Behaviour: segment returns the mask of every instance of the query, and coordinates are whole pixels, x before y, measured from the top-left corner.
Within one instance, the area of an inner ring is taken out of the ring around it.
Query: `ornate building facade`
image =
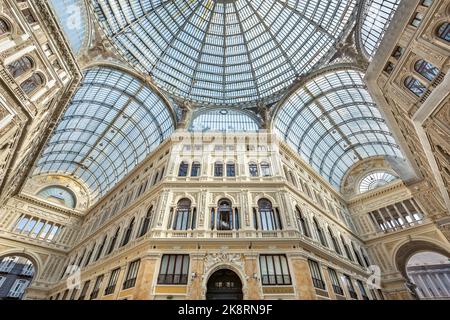
[[[450,204],[448,186],[450,177],[449,106],[450,0],[392,0],[284,2],[280,1],[132,1],[108,0],[22,1],[0,0],[0,14],[0,270],[14,270],[17,260],[34,267],[25,280],[3,292],[0,279],[0,297],[55,300],[192,299],[256,299],[358,300],[423,298],[407,271],[408,260],[418,252],[431,251],[450,257]]]

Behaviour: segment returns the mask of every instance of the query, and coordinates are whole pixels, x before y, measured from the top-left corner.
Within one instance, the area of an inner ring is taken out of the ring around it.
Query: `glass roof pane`
[[[258,120],[252,115],[250,113],[234,109],[220,109],[222,108],[212,109],[208,108],[205,110],[201,110],[194,116],[189,128],[190,131],[203,131],[201,132],[209,131],[232,132],[257,132],[259,128]]]
[[[231,1],[213,0],[178,0],[172,1],[150,0],[93,0],[93,7],[100,24],[125,58],[139,70],[151,74],[158,86],[167,92],[201,104],[232,105],[255,102],[281,92],[289,86],[295,78],[310,71],[321,58],[325,56],[339,38],[355,8],[356,0],[320,0],[298,1],[274,0],[235,0]]]
[[[274,120],[274,128],[278,135],[288,142],[307,161],[334,186],[339,187],[341,179],[353,164],[365,158],[377,155],[391,155],[397,157],[402,157],[401,152],[377,107],[374,103],[366,89],[363,80],[363,74],[354,70],[341,70],[330,72],[312,79],[294,92],[279,109]]]
[[[363,13],[361,30],[360,31],[360,39],[362,47],[369,58],[373,57],[396,11],[401,0],[366,0],[366,6]]]
[[[63,30],[74,53],[77,54],[80,50],[86,40],[87,29],[86,14],[86,8],[83,0],[50,0],[49,3],[51,7],[54,11],[58,20]]]
[[[104,67],[99,67],[86,70],[84,79],[71,101],[47,145],[39,161],[35,174],[52,172],[73,175],[83,180],[91,190],[93,198],[103,195],[131,170],[174,131],[174,120],[168,107],[161,99],[139,80],[121,71]]]

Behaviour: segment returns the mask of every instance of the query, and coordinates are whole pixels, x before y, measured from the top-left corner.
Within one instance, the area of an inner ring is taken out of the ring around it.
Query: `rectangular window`
[[[78,289],[74,288],[76,289],[73,289],[70,299],[71,300],[75,300],[76,294],[78,293]]]
[[[200,176],[200,170],[201,166],[200,163],[198,163],[194,162],[192,165],[191,171],[191,175],[192,177],[196,177]]]
[[[261,277],[263,285],[291,285],[291,279],[287,259],[285,255],[261,255],[260,258]]]
[[[318,288],[319,289],[325,290],[325,283],[323,280],[322,275],[319,264],[315,261],[311,260],[308,260],[309,265],[311,273],[313,283],[314,287]]]
[[[337,294],[342,295],[344,295],[344,293],[339,281],[339,279],[335,270],[331,268],[328,268],[329,273],[331,280],[331,282],[333,287],[333,291]]]
[[[356,299],[357,299],[357,295],[354,287],[350,277],[348,275],[344,275],[344,277],[349,293],[351,298]]]
[[[136,282],[138,272],[140,263],[140,260],[136,260],[136,261],[130,263],[125,280],[123,284],[123,288],[124,290],[127,289],[134,287]]]
[[[8,294],[8,297],[17,298],[21,298],[23,294],[29,283],[29,281],[27,280],[19,279],[15,281]]]
[[[413,19],[412,18],[411,25],[417,28],[418,27],[419,27],[422,21],[424,16],[423,15],[422,13],[418,12],[417,12]]]
[[[19,233],[23,231],[29,220],[31,218],[27,216],[24,217],[22,217],[18,222],[16,226],[15,231]]]
[[[115,290],[120,270],[120,268],[117,268],[112,271],[109,279],[108,284],[105,290],[105,295],[107,295],[112,294]]]
[[[365,288],[361,280],[357,280],[357,283],[362,296],[364,300],[370,300],[368,296]]]
[[[96,299],[98,297],[99,289],[103,280],[104,276],[103,275],[99,275],[101,276],[98,276],[94,285],[94,287],[90,295],[90,300]]]
[[[236,175],[235,172],[235,164],[227,164],[227,177],[234,177]]]
[[[189,262],[189,255],[163,255],[158,279],[158,284],[167,284],[178,285],[187,284],[188,280]]]
[[[0,288],[1,288],[6,279],[6,277],[2,276],[0,276]]]
[[[79,300],[84,300],[86,296],[90,283],[90,281],[86,281],[83,287],[80,295],[78,299]]]
[[[223,164],[221,163],[216,163],[214,169],[214,176],[217,177],[222,177],[223,175]]]

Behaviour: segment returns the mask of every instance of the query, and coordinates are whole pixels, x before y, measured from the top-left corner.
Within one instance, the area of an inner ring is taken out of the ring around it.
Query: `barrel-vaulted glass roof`
[[[37,164],[35,174],[48,173],[56,173],[72,175],[84,181],[91,191],[93,199],[104,194],[170,135],[174,129],[174,122],[172,113],[167,105],[148,87],[136,78],[119,70],[103,67],[96,67],[86,71],[82,83],[74,95]]]
[[[189,127],[189,131],[202,132],[210,131],[229,132],[257,132],[259,129],[259,122],[256,116],[247,111],[228,108],[227,109],[221,108],[204,108],[196,112]]]
[[[342,179],[349,168],[355,163],[361,160],[372,156],[383,155],[402,157],[402,154],[377,107],[371,98],[363,82],[363,74],[354,70],[342,70],[340,71],[330,71],[311,80],[301,87],[284,102],[278,111],[274,119],[274,128],[278,135],[285,140],[298,151],[304,159],[334,186],[339,187]]]
[[[75,54],[79,53],[80,50],[86,40],[87,34],[87,25],[86,8],[83,0],[50,0],[49,2],[56,15],[58,21],[62,27],[72,49]]]
[[[98,20],[109,37],[126,59],[141,71],[151,74],[159,87],[169,93],[201,104],[232,105],[250,103],[275,95],[290,85],[295,78],[311,70],[331,49],[342,33],[354,9],[356,0],[174,0],[92,0],[93,6]]]
[[[362,48],[368,57],[373,57],[394,15],[401,0],[366,0],[364,10],[363,8],[360,35],[360,40]]]

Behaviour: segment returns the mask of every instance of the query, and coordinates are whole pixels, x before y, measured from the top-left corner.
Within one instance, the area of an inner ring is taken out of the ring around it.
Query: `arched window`
[[[29,94],[33,93],[36,89],[44,85],[44,80],[43,76],[39,73],[33,73],[28,79],[21,83],[21,87],[23,91],[27,94]]]
[[[344,247],[345,252],[346,256],[349,260],[354,261],[348,245],[342,235],[341,236],[341,241]]]
[[[362,193],[384,186],[393,181],[397,179],[398,178],[389,173],[384,171],[376,171],[370,173],[363,177],[363,178],[359,184],[359,191]]]
[[[269,163],[265,162],[263,162],[260,164],[261,170],[261,175],[264,177],[271,176],[270,167]]]
[[[314,225],[316,229],[320,242],[323,246],[328,246],[328,244],[326,240],[325,236],[322,229],[319,224],[316,218],[314,217],[313,219]]]
[[[419,59],[415,64],[414,68],[416,72],[417,72],[427,79],[427,80],[432,81],[439,73],[439,69],[434,66],[430,63],[422,59]]]
[[[236,175],[235,164],[231,162],[230,162],[228,163],[227,163],[226,167],[227,173],[227,177],[235,177]]]
[[[131,238],[131,235],[134,227],[135,219],[136,218],[133,218],[130,223],[124,234],[122,242],[122,246],[124,246],[128,244]]]
[[[258,168],[257,164],[255,163],[250,163],[249,166],[249,172],[251,177],[257,177],[259,175]]]
[[[11,30],[9,25],[4,19],[0,19],[0,36],[1,36],[10,32]]]
[[[214,166],[214,176],[217,177],[222,177],[223,175],[223,163],[219,162],[216,162]]]
[[[26,56],[24,56],[8,65],[7,68],[11,75],[15,78],[19,77],[20,76],[33,69],[34,65],[33,61],[30,57]]]
[[[182,199],[178,202],[175,217],[173,224],[173,230],[188,230],[189,228],[193,228],[192,218],[191,213],[191,202],[189,199],[183,198],[185,199]]]
[[[158,182],[159,172],[160,171],[156,171],[153,181],[152,185],[154,185]]]
[[[262,198],[258,202],[259,219],[260,229],[263,230],[281,230],[282,228],[281,220],[279,214],[279,212],[275,212],[272,206],[272,203],[267,199]]]
[[[107,255],[108,255],[114,250],[120,230],[120,226],[116,231],[116,232],[110,242],[109,249],[108,247]]]
[[[227,199],[223,199],[218,202],[217,213],[217,220],[216,222],[217,226],[217,230],[239,230],[239,216],[236,208],[233,210],[231,202]]]
[[[438,27],[437,32],[437,36],[442,39],[448,42],[450,42],[450,23],[446,22],[445,22]]]
[[[192,177],[196,177],[200,176],[201,172],[201,164],[198,162],[193,162],[191,170],[191,175]]]
[[[76,208],[76,199],[74,193],[70,189],[63,187],[55,185],[56,186],[50,186],[45,188],[38,192],[37,196],[45,200],[65,206],[71,208]]]
[[[297,219],[301,233],[305,236],[310,237],[310,234],[308,222],[307,223],[306,219],[298,206],[296,206],[297,215]]]
[[[151,206],[148,210],[143,222],[142,225],[139,235],[139,237],[141,237],[145,235],[148,232],[150,225],[153,212],[153,206]]]
[[[23,297],[27,288],[33,280],[35,273],[35,268],[33,263],[25,257],[17,256],[9,256],[0,258],[0,300],[21,300]]]
[[[363,267],[364,267],[360,253],[358,250],[355,246],[353,242],[351,242],[351,245],[355,256],[359,265]]]
[[[105,237],[104,237],[102,242],[99,246],[97,250],[96,256],[95,257],[94,262],[98,260],[101,256],[106,243],[107,238],[106,234]]]
[[[189,165],[188,163],[183,161],[180,165],[179,170],[178,176],[181,177],[186,177],[188,174],[188,169]]]
[[[417,96],[420,97],[426,92],[426,87],[418,80],[411,76],[407,76],[404,82],[405,87],[407,88]]]
[[[332,231],[330,227],[328,227],[328,231],[331,239],[332,239],[333,246],[335,251],[336,252],[341,255],[342,253],[342,252],[336,237],[335,237],[333,232]]]
[[[297,182],[293,173],[291,172],[293,171],[289,171],[290,181],[291,179],[292,184],[294,184],[297,188],[297,185],[298,187]]]

